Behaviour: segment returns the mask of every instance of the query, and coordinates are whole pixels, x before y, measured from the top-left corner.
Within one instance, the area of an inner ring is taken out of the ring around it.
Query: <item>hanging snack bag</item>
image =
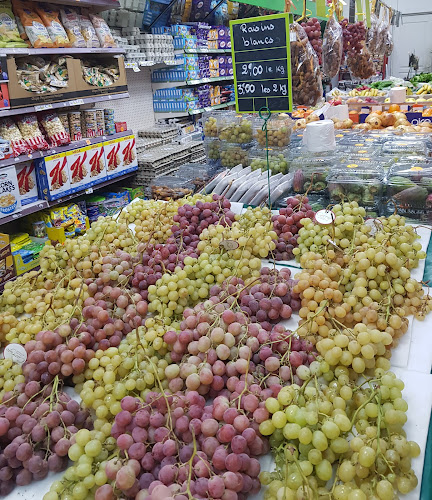
[[[66,131],[59,117],[56,112],[49,111],[43,114],[41,118],[41,123],[48,138],[51,147],[55,147],[69,144],[71,141],[69,134]]]
[[[370,15],[371,27],[368,29],[366,42],[369,50],[371,54],[376,54],[380,44],[380,31],[379,26],[380,22],[378,18],[374,12]]]
[[[79,48],[86,48],[86,42],[80,28],[80,17],[78,13],[73,8],[67,7],[63,7],[60,11],[61,21],[66,31],[69,40],[72,47]]]
[[[32,151],[45,150],[49,149],[49,146],[40,130],[36,114],[32,112],[32,114],[21,115],[17,122],[18,126],[23,138],[27,143],[30,147]]]
[[[49,6],[45,5],[41,5],[36,8],[36,11],[39,15],[42,20],[55,47],[70,47],[71,45],[65,30],[60,22],[59,16],[59,12],[50,8]]]
[[[28,154],[32,152],[32,150],[25,140],[24,140],[20,131],[17,126],[11,118],[2,118],[0,121],[0,136],[1,138],[10,142],[13,152],[14,156],[17,157],[24,154]]]
[[[371,77],[375,74],[375,70],[372,56],[367,47],[365,45],[359,53],[352,54],[347,57],[347,66],[351,73],[354,78],[358,78],[362,80],[367,79]]]
[[[28,37],[31,43],[34,48],[52,48],[54,45],[49,35],[47,30],[38,14],[33,10],[30,4],[23,2],[17,2],[14,6]]]
[[[84,14],[79,15],[80,27],[82,35],[84,38],[87,48],[96,48],[101,47],[94,27],[88,16]]]
[[[110,29],[104,19],[100,15],[90,13],[89,16],[95,30],[100,43],[100,46],[104,48],[112,48],[117,46],[112,35]]]
[[[318,58],[309,41],[306,33],[299,23],[295,22],[290,25],[290,38],[292,81],[293,102],[297,105],[315,106],[322,97],[323,93]]]
[[[0,43],[2,47],[10,46],[10,42],[23,42],[19,34],[17,26],[15,22],[15,17],[12,11],[10,2],[0,2]]]
[[[324,72],[328,77],[333,78],[339,72],[343,50],[343,31],[341,26],[337,21],[333,14],[328,20],[326,26],[323,37],[323,52],[322,59]]]

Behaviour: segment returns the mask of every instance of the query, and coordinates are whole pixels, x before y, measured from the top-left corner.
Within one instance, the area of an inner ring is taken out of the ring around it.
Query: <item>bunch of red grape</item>
[[[58,472],[65,469],[68,464],[68,451],[73,442],[73,436],[81,428],[89,427],[91,422],[88,412],[81,409],[79,404],[63,392],[58,392],[54,384],[43,386],[34,380],[23,384],[18,384],[13,392],[6,393],[0,406],[0,495],[8,495],[16,485],[23,486],[34,480],[41,480],[47,476],[49,471]]]
[[[117,413],[111,435],[116,438],[118,447],[128,460],[111,459],[106,466],[106,474],[111,483],[100,487],[95,494],[95,500],[103,500],[124,495],[141,500],[174,497],[178,500],[188,500],[189,494],[198,499],[211,498],[229,500],[241,500],[259,491],[260,485],[258,478],[260,467],[257,457],[269,450],[267,440],[260,435],[257,422],[253,422],[243,411],[232,406],[227,398],[219,396],[212,405],[205,406],[205,399],[195,391],[190,391],[186,394],[163,395],[150,392],[144,404],[138,399],[128,396],[121,401],[122,412]],[[267,418],[270,413],[264,408]]]
[[[322,58],[322,46],[321,27],[320,23],[317,18],[311,18],[304,22],[300,24],[304,29],[312,46],[316,53],[319,59],[319,63],[321,64]]]
[[[276,261],[285,261],[294,259],[293,250],[297,245],[298,231],[303,227],[301,222],[303,218],[308,218],[313,219],[315,214],[311,206],[307,197],[296,196],[287,199],[287,207],[279,209],[279,214],[272,217],[273,227],[278,236],[274,257]]]
[[[343,50],[346,55],[350,57],[354,57],[363,48],[366,37],[366,27],[362,21],[358,21],[350,25],[348,19],[344,18],[340,23],[342,27],[343,31]]]

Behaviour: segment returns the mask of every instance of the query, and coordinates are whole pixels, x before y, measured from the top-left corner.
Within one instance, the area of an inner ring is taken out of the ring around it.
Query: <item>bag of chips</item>
[[[20,116],[17,122],[18,126],[23,138],[27,143],[33,151],[46,150],[50,148],[44,137],[40,129],[36,114],[33,113]]]
[[[43,114],[41,118],[41,123],[48,139],[51,147],[56,147],[69,144],[71,142],[69,134],[66,131],[59,117],[56,112],[50,111]]]
[[[41,5],[36,8],[37,15],[38,13],[42,20],[55,47],[70,47],[71,45],[65,30],[60,22],[59,16],[59,12],[50,8],[49,6],[45,5]]]
[[[86,43],[86,48],[96,48],[100,47],[99,40],[94,27],[93,27],[92,23],[87,15],[81,14],[79,16],[81,33]]]
[[[31,43],[34,48],[52,48],[54,45],[49,35],[47,30],[38,14],[33,10],[31,5],[27,3],[18,1],[14,6],[15,10],[17,13],[28,37]]]
[[[0,42],[4,42],[6,47],[10,42],[22,42],[15,22],[15,18],[12,11],[10,2],[0,2]]]
[[[17,157],[24,154],[28,154],[32,152],[32,150],[22,136],[20,131],[17,126],[11,118],[4,118],[0,120],[0,138],[1,138],[10,142],[14,156]]]
[[[81,31],[80,24],[80,17],[77,11],[69,7],[65,7],[60,10],[61,21],[66,31],[69,40],[72,47],[79,48],[86,48],[86,42]]]
[[[104,48],[112,48],[117,46],[112,36],[110,29],[104,19],[100,15],[90,13],[89,16],[95,30],[100,43],[100,46]]]

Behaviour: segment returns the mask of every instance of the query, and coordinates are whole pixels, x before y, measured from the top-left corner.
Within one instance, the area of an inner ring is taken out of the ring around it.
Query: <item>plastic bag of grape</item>
[[[328,20],[326,26],[323,37],[323,71],[328,77],[333,78],[339,72],[343,51],[343,32],[342,28],[333,14]]]
[[[318,62],[318,58],[310,43],[304,30],[298,23],[294,22],[290,26],[291,69],[292,71],[292,81],[293,103],[297,105],[315,106],[318,102],[323,101],[323,91],[320,70]]]

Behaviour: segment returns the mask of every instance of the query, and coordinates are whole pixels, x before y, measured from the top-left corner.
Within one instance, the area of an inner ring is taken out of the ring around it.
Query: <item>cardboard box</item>
[[[36,174],[36,166],[34,160],[29,160],[29,161],[21,163],[16,166],[16,171],[18,182],[19,190],[21,198],[21,205],[24,206],[28,204],[32,203],[38,200],[38,192]]]
[[[104,147],[106,165],[107,169],[107,178],[110,179],[120,176],[138,169],[138,163],[136,149],[136,142],[135,137],[132,135],[125,137],[116,139],[109,141],[103,143]]]
[[[13,258],[15,270],[16,275],[19,276],[33,269],[39,265],[40,261],[40,256],[28,262],[27,263],[23,261],[22,256],[18,253],[13,254]],[[45,238],[39,238],[30,236],[30,240],[39,243],[43,243],[48,240]],[[25,247],[22,248],[25,249]]]
[[[13,258],[10,245],[10,239],[8,234],[0,233],[0,285],[5,285],[3,284],[16,276],[14,266]]]
[[[104,181],[107,179],[107,175],[103,143],[99,143],[75,150],[66,153],[68,160],[68,165],[71,184],[71,191],[72,193],[84,190]]]
[[[9,86],[8,84],[10,105],[12,108],[29,106],[68,100],[77,98],[74,72],[73,59],[68,57],[66,61],[69,78],[67,87],[59,87],[56,92],[48,92],[40,94],[26,90],[19,84],[17,72],[17,63],[18,58],[10,57],[7,60],[7,67],[9,79]]]
[[[0,218],[8,216],[21,210],[21,204],[20,195],[16,170],[14,165],[11,165],[0,169]]]
[[[52,201],[71,193],[71,188],[68,165],[66,153],[60,153],[58,154],[35,160],[36,164],[36,175],[38,188],[39,198]]]
[[[128,91],[124,61],[123,56],[115,57],[111,55],[103,54],[96,54],[91,56],[92,61],[108,64],[117,63],[119,67],[120,75],[117,81],[113,85],[104,87],[99,87],[88,84],[84,79],[82,74],[81,63],[80,59],[74,59],[72,62],[72,73],[74,76],[76,89],[75,98],[123,93]]]

